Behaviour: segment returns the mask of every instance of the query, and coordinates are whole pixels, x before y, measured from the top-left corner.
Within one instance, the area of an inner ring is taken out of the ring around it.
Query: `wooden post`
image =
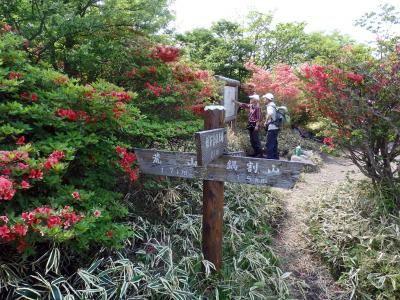
[[[222,261],[223,224],[224,191],[224,182],[213,181],[209,180],[203,180],[203,217],[202,240],[202,247],[204,258],[214,264],[217,272],[221,270]],[[219,128],[224,128],[224,106],[207,106],[205,110],[204,129],[207,130]]]

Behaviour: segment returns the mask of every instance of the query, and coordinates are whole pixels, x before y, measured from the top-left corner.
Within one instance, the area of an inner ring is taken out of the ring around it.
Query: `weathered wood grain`
[[[187,178],[195,178],[209,180],[239,183],[257,185],[262,185],[289,189],[293,187],[301,171],[306,167],[313,167],[314,165],[307,164],[299,162],[295,162],[257,158],[241,157],[230,155],[224,155],[205,166],[197,166],[197,155],[193,153],[162,151],[136,148],[135,152],[138,158],[138,163],[140,168],[143,173],[157,175]]]
[[[225,151],[227,144],[227,130],[224,128],[217,128],[219,129],[208,130],[195,133],[195,138],[197,149],[197,161],[198,165],[202,166],[206,166],[210,162],[221,156]]]
[[[205,259],[213,263],[215,267],[215,271],[217,272],[221,271],[222,263],[223,223],[224,203],[224,182],[220,182],[211,180],[203,180],[203,205],[202,210],[203,214],[202,225],[202,250]],[[224,115],[225,109],[219,106],[206,106],[204,113],[204,130],[211,130],[224,127]]]

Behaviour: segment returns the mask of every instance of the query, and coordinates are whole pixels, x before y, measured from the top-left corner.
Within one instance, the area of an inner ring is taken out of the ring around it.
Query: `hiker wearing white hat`
[[[267,159],[279,159],[278,144],[278,138],[279,128],[275,122],[277,118],[277,110],[276,105],[274,101],[274,95],[271,93],[267,93],[261,97],[266,100],[266,111],[267,109],[265,125],[267,133],[266,145]]]
[[[264,98],[271,101],[274,101],[274,95],[271,93],[267,93],[263,95],[262,98]]]
[[[250,103],[242,103],[238,101],[234,100],[235,103],[239,104],[241,108],[247,109],[249,111],[248,116],[248,122],[247,129],[249,130],[250,142],[254,152],[251,156],[256,157],[262,157],[262,150],[260,141],[259,136],[259,128],[261,128],[261,109],[259,103],[260,98],[258,94],[249,95]]]

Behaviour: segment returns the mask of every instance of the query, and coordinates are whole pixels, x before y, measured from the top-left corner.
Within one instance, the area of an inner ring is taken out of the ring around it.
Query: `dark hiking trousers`
[[[252,147],[254,151],[254,155],[257,155],[262,154],[261,144],[260,142],[259,135],[259,131],[254,129],[255,127],[255,123],[249,123],[248,127],[247,127],[249,131],[250,141]]]
[[[266,149],[267,155],[267,159],[279,159],[278,146],[278,137],[279,129],[275,130],[271,130],[267,131]]]

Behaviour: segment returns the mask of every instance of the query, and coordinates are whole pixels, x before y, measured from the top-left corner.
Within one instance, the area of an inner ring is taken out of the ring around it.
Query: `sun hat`
[[[259,101],[260,99],[259,95],[255,94],[249,96],[250,99],[255,99],[253,100]]]
[[[267,93],[261,97],[264,98],[265,98],[271,101],[274,101],[274,95],[271,93]]]

